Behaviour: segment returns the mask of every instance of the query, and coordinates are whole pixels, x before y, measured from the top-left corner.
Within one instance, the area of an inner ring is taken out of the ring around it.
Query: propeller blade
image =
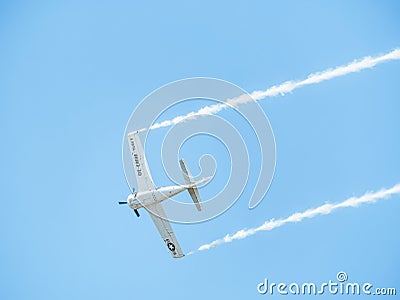
[[[118,203],[119,205],[123,204],[127,204],[127,201],[119,201]]]
[[[140,215],[137,209],[134,209],[134,211],[137,217],[140,217]]]

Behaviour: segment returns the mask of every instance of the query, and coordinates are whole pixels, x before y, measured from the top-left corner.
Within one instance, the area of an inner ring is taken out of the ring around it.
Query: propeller
[[[119,201],[118,204],[120,205],[129,203],[126,201]],[[132,191],[132,195],[134,193],[135,189],[133,186]]]
[[[128,202],[126,201],[119,201],[118,203],[119,205],[128,204]],[[140,215],[137,209],[134,209],[134,211],[137,217],[140,217]],[[135,191],[135,188],[132,188],[132,195]]]

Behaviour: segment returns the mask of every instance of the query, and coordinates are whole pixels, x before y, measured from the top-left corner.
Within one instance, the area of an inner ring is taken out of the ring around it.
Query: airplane
[[[182,258],[184,255],[165,213],[161,202],[170,198],[186,190],[188,190],[197,210],[201,211],[203,207],[198,190],[197,185],[210,179],[210,177],[204,178],[198,181],[194,182],[191,174],[183,158],[179,161],[185,183],[184,185],[171,186],[156,188],[149,171],[144,152],[140,139],[139,134],[141,130],[131,132],[127,134],[128,142],[137,181],[137,191],[133,190],[126,201],[119,201],[119,204],[128,204],[130,208],[134,211],[137,217],[141,216],[138,211],[141,207],[149,212],[150,216],[169,251],[174,258]],[[155,211],[157,215],[151,213]]]

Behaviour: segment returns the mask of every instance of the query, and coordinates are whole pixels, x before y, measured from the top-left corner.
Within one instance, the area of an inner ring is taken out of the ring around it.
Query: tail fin
[[[180,161],[180,166],[182,170],[185,182],[189,187],[188,186],[188,191],[198,211],[202,211],[202,203],[199,194],[196,184],[197,183],[193,181],[193,178],[184,160],[182,158]],[[202,182],[204,181],[199,181]]]

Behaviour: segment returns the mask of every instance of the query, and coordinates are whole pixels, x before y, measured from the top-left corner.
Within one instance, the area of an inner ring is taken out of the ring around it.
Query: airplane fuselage
[[[145,191],[140,191],[136,193],[129,195],[127,201],[129,205],[132,209],[137,210],[140,208],[145,207],[152,204],[159,203],[180,193],[186,190],[188,187],[186,184],[181,186],[170,186],[158,188],[153,190]]]

